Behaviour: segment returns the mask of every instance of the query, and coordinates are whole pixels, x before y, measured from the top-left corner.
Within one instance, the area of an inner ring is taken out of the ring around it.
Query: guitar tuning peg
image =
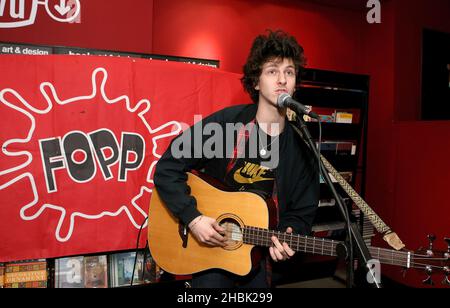
[[[446,266],[447,267],[444,267],[445,278],[443,279],[442,284],[445,285],[449,286],[450,284],[449,276],[450,274],[450,268]]]
[[[434,284],[433,280],[432,279],[432,268],[430,266],[426,266],[425,272],[427,276],[427,278],[421,282],[426,285],[430,285],[433,286]]]
[[[447,259],[450,258],[450,238],[444,238],[444,240],[447,244],[447,251],[444,255]]]
[[[427,255],[431,257],[432,256],[434,255],[433,250],[433,242],[435,241],[436,237],[434,234],[429,234],[427,237],[429,241],[429,246],[427,251]]]

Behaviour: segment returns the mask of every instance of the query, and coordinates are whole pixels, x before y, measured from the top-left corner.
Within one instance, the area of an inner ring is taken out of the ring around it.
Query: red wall
[[[312,67],[353,72],[359,71],[363,36],[363,28],[365,21],[365,15],[358,12],[337,9],[301,1],[282,1],[264,0],[256,1],[222,0],[211,1],[207,0],[155,0],[154,32],[153,49],[154,53],[217,59],[221,60],[221,69],[240,73],[253,39],[257,35],[268,29],[283,29],[294,35],[305,49],[308,60],[308,66]]]
[[[395,144],[394,149],[395,170],[393,207],[390,214],[392,227],[398,231],[408,248],[428,247],[427,234],[434,233],[437,237],[434,246],[438,249],[446,251],[447,247],[443,239],[450,236],[450,225],[449,198],[447,194],[450,181],[450,164],[448,160],[450,156],[450,147],[447,141],[450,134],[450,122],[446,121],[427,122],[408,122],[398,123],[393,126]],[[415,286],[421,286],[421,279],[426,278],[422,270],[421,272],[408,274],[407,282]],[[443,287],[440,283],[444,277],[442,273],[435,272],[434,279],[435,285]],[[390,274],[398,280],[403,281],[399,269],[391,270]]]
[[[393,185],[394,173],[392,155],[393,140],[392,135],[392,127],[394,112],[395,93],[394,84],[394,71],[395,57],[394,50],[395,38],[393,29],[394,23],[394,7],[390,1],[382,7],[382,23],[367,26],[366,39],[363,52],[364,58],[362,65],[370,76],[369,111],[367,147],[366,200],[382,218],[389,217],[389,210],[393,208]]]

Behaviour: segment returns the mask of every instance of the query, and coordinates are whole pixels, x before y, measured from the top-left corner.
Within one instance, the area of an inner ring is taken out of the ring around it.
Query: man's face
[[[266,103],[276,106],[278,96],[283,93],[287,93],[292,96],[294,92],[296,83],[296,73],[294,64],[292,59],[282,59],[276,58],[268,61],[263,65],[258,84],[254,88],[259,91],[259,104]]]

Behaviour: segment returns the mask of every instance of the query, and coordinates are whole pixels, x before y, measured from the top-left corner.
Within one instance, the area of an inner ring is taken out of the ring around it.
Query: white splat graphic
[[[9,157],[20,156],[26,157],[26,161],[17,166],[4,170],[0,170],[0,177],[15,172],[22,173],[6,183],[0,186],[0,191],[24,179],[30,182],[33,197],[32,201],[22,206],[20,210],[20,218],[25,221],[37,220],[45,211],[55,211],[60,213],[59,220],[55,232],[55,238],[60,242],[68,242],[75,231],[77,219],[98,220],[104,217],[114,217],[126,214],[130,222],[138,230],[147,215],[135,202],[145,194],[151,193],[153,181],[151,175],[157,161],[161,156],[157,153],[158,141],[163,138],[170,138],[181,133],[181,123],[174,121],[170,121],[156,128],[151,127],[144,116],[150,111],[151,105],[149,100],[143,98],[133,108],[128,95],[123,95],[116,98],[109,98],[104,90],[108,77],[108,72],[103,68],[96,68],[92,74],[92,93],[64,100],[60,100],[52,83],[44,82],[40,84],[40,91],[47,104],[44,108],[39,109],[31,105],[14,89],[7,88],[0,91],[0,103],[25,115],[32,122],[26,137],[22,139],[18,138],[10,139],[2,144],[2,152]],[[35,114],[43,115],[48,114],[53,110],[53,102],[59,105],[75,104],[80,101],[90,100],[97,96],[99,91],[104,102],[108,104],[114,104],[125,101],[127,111],[134,114],[139,109],[144,109],[136,114],[145,126],[151,138],[151,145],[146,145],[146,149],[150,148],[154,159],[150,166],[145,179],[139,189],[139,193],[131,199],[129,204],[117,205],[118,209],[114,211],[104,211],[94,214],[87,214],[80,211],[73,211],[69,218],[64,204],[51,204],[47,203],[41,204],[34,176],[31,172],[24,169],[32,163],[33,159],[39,159],[39,157],[34,157],[29,151],[23,150],[12,151],[7,149],[12,145],[25,144],[32,140],[36,127]],[[68,230],[65,235],[61,234],[61,229],[66,218],[69,222]],[[5,98],[7,94],[14,96],[14,101],[20,102],[20,107]],[[131,206],[142,215],[139,219],[133,216],[130,210]],[[167,130],[170,128],[170,132],[163,134],[158,133],[163,130]],[[27,215],[27,211],[33,208],[33,215]],[[102,80],[99,86],[97,80]],[[47,94],[51,92],[51,97]],[[146,222],[143,227],[147,226]]]

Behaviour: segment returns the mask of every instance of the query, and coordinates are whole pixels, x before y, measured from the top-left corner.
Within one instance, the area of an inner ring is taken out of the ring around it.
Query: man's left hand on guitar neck
[[[280,243],[280,242],[276,236],[272,236],[271,239],[275,246],[269,247],[269,252],[271,257],[275,262],[282,261],[288,259],[294,255],[295,253],[289,246],[286,242]],[[292,233],[293,229],[291,227],[287,227],[286,233]]]

